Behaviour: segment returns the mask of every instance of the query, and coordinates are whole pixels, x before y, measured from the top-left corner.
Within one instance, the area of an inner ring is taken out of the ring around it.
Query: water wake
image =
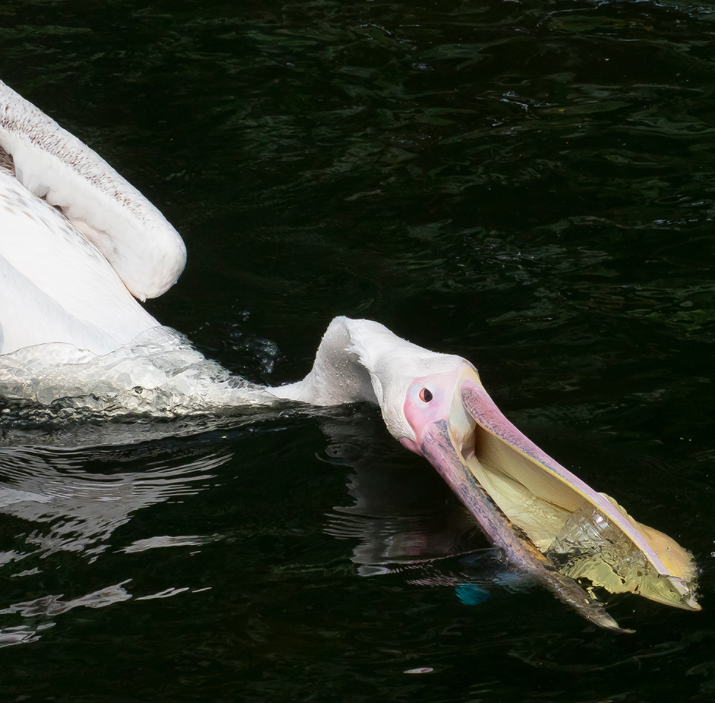
[[[143,333],[126,345],[109,354],[101,356],[65,343],[56,343],[33,346],[0,356],[0,397],[3,401],[0,417],[5,425],[9,421],[105,420],[133,416],[146,416],[155,419],[174,419],[182,417],[229,413],[238,409],[248,410],[276,404],[280,401],[265,389],[231,373],[219,364],[207,359],[193,347],[186,337],[167,327],[155,327]]]

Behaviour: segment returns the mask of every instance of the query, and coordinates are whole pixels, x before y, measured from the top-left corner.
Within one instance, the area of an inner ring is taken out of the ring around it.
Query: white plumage
[[[0,331],[0,353],[5,354],[24,347],[54,342],[64,342],[105,355],[125,344],[142,332],[158,324],[131,295],[105,257],[57,210],[28,191],[8,173],[0,171]]]
[[[106,163],[103,159],[0,81],[0,147],[13,158],[4,160],[0,173],[0,355],[35,345],[63,342],[100,354],[110,353],[158,323],[131,297],[146,298],[161,294],[176,281],[185,264],[185,248],[179,235],[155,207]]]
[[[94,244],[110,263],[131,293],[141,300],[161,295],[176,282],[185,265],[186,253],[183,241],[176,231],[150,202],[92,150],[33,105],[0,81],[0,146],[13,157],[17,180],[30,192],[47,200],[51,205],[60,207],[69,220]]]

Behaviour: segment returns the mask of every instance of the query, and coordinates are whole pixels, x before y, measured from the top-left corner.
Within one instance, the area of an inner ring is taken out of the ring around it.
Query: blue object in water
[[[491,596],[488,592],[476,585],[471,583],[463,583],[458,586],[455,592],[457,597],[463,604],[472,606],[474,605],[478,605],[486,601]]]

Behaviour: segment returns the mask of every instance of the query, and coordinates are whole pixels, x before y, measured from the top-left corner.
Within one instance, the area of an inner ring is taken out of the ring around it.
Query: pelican
[[[331,322],[319,346],[311,372],[300,382],[266,389],[238,381],[176,337],[146,312],[139,302],[162,294],[175,283],[185,266],[186,252],[182,239],[160,212],[96,153],[0,81],[0,365],[0,394],[47,402],[80,393],[82,383],[112,390],[114,402],[130,412],[147,399],[171,413],[246,405],[269,406],[294,402],[326,407],[363,400],[378,405],[389,433],[409,450],[429,461],[464,503],[488,537],[516,567],[524,570],[591,622],[603,628],[624,632],[593,593],[593,586],[615,593],[631,592],[685,610],[699,610],[694,585],[696,571],[692,555],[665,534],[635,521],[613,498],[597,492],[537,447],[502,414],[485,390],[475,366],[461,357],[426,350],[399,337],[377,322],[339,317]]]

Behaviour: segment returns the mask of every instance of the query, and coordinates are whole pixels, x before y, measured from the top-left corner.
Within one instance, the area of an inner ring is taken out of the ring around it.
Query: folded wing
[[[186,258],[184,243],[176,231],[156,208],[98,155],[37,108],[0,81],[0,146],[13,157],[16,179],[29,191],[61,209],[68,219],[97,247],[114,269],[128,290],[140,300],[159,296],[175,283],[183,270]]]
[[[9,353],[21,348],[46,343],[65,342],[101,355],[110,352],[130,341],[143,331],[159,324],[129,293],[117,274],[103,255],[57,210],[28,191],[6,171],[0,169],[0,354]]]

